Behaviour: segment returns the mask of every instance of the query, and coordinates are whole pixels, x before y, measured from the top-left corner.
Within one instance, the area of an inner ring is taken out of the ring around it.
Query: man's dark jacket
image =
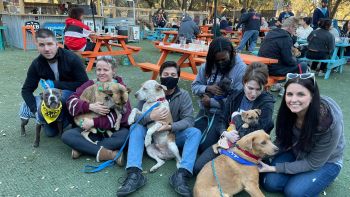
[[[27,76],[22,88],[22,96],[24,100],[32,112],[35,113],[37,110],[35,99],[33,92],[37,89],[40,79],[48,80],[52,80],[54,83],[54,87],[63,90],[68,90],[75,91],[77,87],[78,87],[87,81],[88,79],[84,66],[81,60],[77,55],[70,51],[65,49],[59,48],[57,56],[58,62],[59,81],[55,80],[54,72],[51,70],[50,66],[44,56],[40,55],[35,59],[33,61],[28,69]]]

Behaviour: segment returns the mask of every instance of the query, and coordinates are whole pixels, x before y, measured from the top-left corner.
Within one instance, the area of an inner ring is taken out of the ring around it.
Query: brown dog
[[[242,121],[245,123],[242,126],[242,128],[246,128],[253,127],[258,124],[259,118],[259,117],[261,114],[261,110],[259,109],[252,109],[254,110],[250,110],[242,112],[241,115]]]
[[[232,196],[238,193],[244,189],[246,191],[252,196],[256,196],[260,197],[264,195],[259,188],[259,174],[257,165],[260,159],[261,158],[267,155],[273,155],[277,153],[278,149],[271,141],[270,136],[262,130],[257,130],[243,137],[237,142],[237,146],[230,148],[228,151],[232,152],[247,161],[252,163],[254,165],[245,165],[238,162],[223,154],[219,155],[214,161],[216,176],[220,184],[224,196]],[[220,191],[218,187],[218,182],[213,174],[212,161],[210,161],[202,169],[197,177],[194,188],[194,197],[205,197],[209,196],[211,197],[220,196]]]
[[[122,117],[122,113],[124,113],[124,105],[128,102],[128,97],[129,89],[119,83],[111,82],[98,82],[93,85],[85,89],[79,99],[86,101],[90,103],[101,102],[110,109],[114,109],[117,115],[117,119],[115,125],[115,130],[119,130],[120,126],[120,122]],[[81,127],[82,123],[84,119],[92,119],[101,115],[92,112],[88,113],[82,114],[75,117],[74,116],[74,120],[77,125]],[[88,136],[90,132],[97,133],[97,128],[92,128],[87,131],[83,131],[82,134],[84,138],[92,143],[96,144],[98,142],[93,142]],[[109,137],[112,135],[112,132],[108,130],[107,133]]]

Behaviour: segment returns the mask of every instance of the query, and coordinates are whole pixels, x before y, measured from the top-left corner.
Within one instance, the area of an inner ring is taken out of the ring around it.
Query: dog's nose
[[[53,96],[50,96],[49,99],[51,101],[55,101],[57,99]]]

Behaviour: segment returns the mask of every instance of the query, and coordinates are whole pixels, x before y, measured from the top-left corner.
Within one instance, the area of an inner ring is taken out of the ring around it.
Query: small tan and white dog
[[[164,159],[165,160],[176,158],[178,167],[181,160],[178,148],[175,142],[175,134],[170,131],[157,131],[165,124],[172,124],[172,118],[169,107],[169,104],[165,97],[165,93],[164,92],[167,88],[154,80],[149,80],[143,83],[141,88],[134,94],[136,98],[141,101],[145,101],[142,108],[142,112],[135,108],[132,111],[128,118],[129,126],[135,122],[136,117],[142,113],[144,113],[150,108],[157,102],[160,102],[159,108],[165,108],[169,109],[169,113],[166,119],[148,124],[147,127],[148,129],[145,138],[145,144],[146,150],[149,156],[157,161],[157,164],[153,166],[150,170],[150,172],[153,172],[163,165],[165,163]],[[153,138],[153,144],[152,141],[152,136]]]

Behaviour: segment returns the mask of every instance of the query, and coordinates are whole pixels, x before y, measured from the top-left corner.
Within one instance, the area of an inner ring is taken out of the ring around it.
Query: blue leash
[[[124,143],[118,153],[113,160],[109,160],[97,166],[90,165],[86,165],[82,171],[82,172],[89,173],[93,173],[98,172],[104,169],[104,168],[113,166],[122,153],[127,143],[130,136],[130,134],[136,125],[149,113],[155,108],[159,106],[160,104],[161,103],[157,102],[137,119],[137,120],[130,128],[129,134],[128,135]]]
[[[219,181],[218,177],[216,173],[214,161],[216,160],[214,158],[211,163],[212,165],[211,164],[212,168],[213,174],[218,185],[218,186],[220,193],[220,197],[224,197],[221,185]]]
[[[200,144],[204,143],[204,142],[206,139],[207,135],[209,132],[213,124],[215,117],[216,113],[215,115],[215,112],[210,120],[210,116],[205,115],[200,117],[195,120],[195,122],[203,118],[207,118],[208,120],[208,124],[207,128],[203,131],[201,138]]]

